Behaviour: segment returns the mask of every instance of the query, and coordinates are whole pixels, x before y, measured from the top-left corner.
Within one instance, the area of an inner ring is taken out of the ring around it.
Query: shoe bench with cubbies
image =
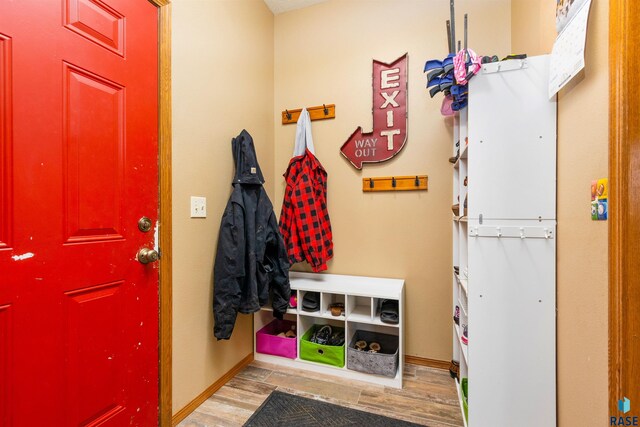
[[[290,279],[292,294],[297,296],[297,307],[288,309],[282,322],[274,320],[270,306],[266,306],[254,315],[254,348],[255,360],[332,375],[398,388],[402,388],[404,353],[404,280],[356,276],[291,272]],[[344,346],[322,346],[309,341],[313,332],[328,324],[334,332],[344,330]],[[398,323],[386,323],[381,316],[381,305],[386,299],[398,304]],[[318,292],[319,304],[315,311],[304,311],[302,305],[305,295],[309,292]],[[378,353],[357,350],[355,342],[368,340],[378,342],[382,346]],[[279,337],[274,334],[288,330],[295,325],[296,338]],[[331,307],[337,303],[343,304],[344,310],[332,314]]]

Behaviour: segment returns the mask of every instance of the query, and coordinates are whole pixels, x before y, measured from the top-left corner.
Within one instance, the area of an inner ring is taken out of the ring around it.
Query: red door
[[[141,247],[153,248],[158,209],[158,78],[157,8],[146,0],[0,0],[0,426],[36,426],[121,425],[156,426],[158,418],[158,263],[141,264],[135,256]],[[138,220],[145,216],[151,219],[151,231],[139,231]]]

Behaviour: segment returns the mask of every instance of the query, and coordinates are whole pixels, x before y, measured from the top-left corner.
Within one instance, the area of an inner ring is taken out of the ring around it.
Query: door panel
[[[127,422],[125,408],[119,405],[110,408],[100,415],[96,416],[84,421],[80,424],[84,427],[112,426],[122,426],[129,425]]]
[[[0,364],[11,365],[11,376],[3,375],[0,385],[0,422],[2,426],[132,425],[151,426],[158,424],[158,264],[141,265],[135,258],[140,247],[155,247],[153,232],[139,232],[137,222],[142,215],[158,221],[158,70],[157,8],[146,0],[22,0],[18,2],[0,2],[0,122],[12,124],[0,132],[0,191],[0,231],[0,241],[12,243],[0,249],[0,308],[0,338]],[[5,412],[12,409],[11,420]]]
[[[124,401],[123,391],[121,386],[124,382],[125,368],[124,364],[127,342],[119,338],[123,335],[122,310],[124,300],[122,290],[123,282],[121,281],[66,292],[64,329],[66,345],[66,355],[65,376],[68,380],[67,387],[67,401],[73,415],[70,419],[69,425],[76,425],[98,417],[110,411]]]
[[[105,4],[90,0],[67,0],[64,2],[65,8],[65,27],[83,36],[97,44],[121,56],[124,56],[124,16],[119,13]]]
[[[63,134],[66,167],[65,180],[65,194],[67,198],[65,217],[68,242],[102,241],[122,238],[121,231],[122,186],[124,175],[124,121],[125,117],[124,100],[124,87],[118,85],[87,71],[65,63],[64,68],[65,96],[63,122],[65,126]]]
[[[12,84],[11,77],[11,39],[0,32],[0,249],[5,248],[11,245],[12,220],[11,197],[11,187],[10,180],[12,173],[12,169],[11,148],[12,144],[11,95]]]

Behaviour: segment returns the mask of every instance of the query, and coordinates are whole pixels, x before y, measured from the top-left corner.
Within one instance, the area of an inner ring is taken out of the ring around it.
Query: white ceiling
[[[278,14],[293,10],[302,8],[326,1],[327,0],[263,0],[274,14]]]

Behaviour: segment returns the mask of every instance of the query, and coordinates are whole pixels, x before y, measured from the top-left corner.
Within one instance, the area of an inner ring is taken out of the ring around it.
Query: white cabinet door
[[[469,218],[506,219],[556,219],[556,101],[548,99],[546,89],[548,78],[548,56],[541,56],[521,61],[517,60],[483,65],[482,71],[470,81],[468,170],[469,180]]]
[[[470,426],[508,427],[512,426],[525,427],[556,426],[555,318],[555,221],[484,221],[482,225],[475,221],[469,221],[468,309],[469,402]]]

